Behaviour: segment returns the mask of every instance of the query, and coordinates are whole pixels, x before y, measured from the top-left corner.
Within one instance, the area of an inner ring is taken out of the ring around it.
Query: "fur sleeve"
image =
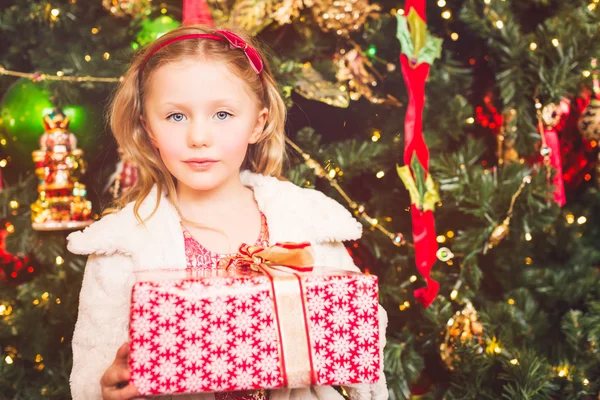
[[[362,384],[345,386],[347,392],[351,400],[387,400],[389,397],[385,376],[383,370],[383,352],[386,342],[386,332],[388,320],[387,313],[383,307],[379,304],[379,309],[380,355],[381,359],[380,372],[380,381],[374,384]],[[350,255],[342,242],[335,242],[331,243],[325,243],[317,245],[317,266],[325,266],[334,268],[360,272],[360,270],[354,263]]]
[[[91,255],[88,259],[84,273],[82,288],[80,294],[78,316],[72,341],[73,353],[73,366],[70,378],[70,384],[73,400],[101,400],[101,391],[100,380],[106,369],[112,364],[118,348],[128,340],[128,327],[131,289],[134,282],[133,265],[131,258],[120,253],[108,256]]]

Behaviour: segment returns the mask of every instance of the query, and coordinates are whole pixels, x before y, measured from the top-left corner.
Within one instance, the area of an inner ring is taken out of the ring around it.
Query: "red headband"
[[[227,40],[232,48],[242,49],[249,61],[251,66],[258,75],[263,71],[263,63],[259,54],[258,51],[248,44],[239,36],[229,31],[223,30],[214,31],[222,36],[210,34],[190,34],[178,36],[165,41],[148,52],[141,64],[139,72],[140,78],[147,62],[156,52],[172,43],[183,40],[192,39],[203,38],[215,40]]]

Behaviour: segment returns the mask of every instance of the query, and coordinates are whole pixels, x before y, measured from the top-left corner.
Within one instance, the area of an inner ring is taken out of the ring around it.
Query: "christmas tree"
[[[291,0],[209,0],[206,7],[216,25],[244,30],[264,42],[289,110],[290,163],[285,176],[299,185],[323,191],[348,207],[364,225],[364,238],[347,246],[361,270],[380,277],[380,299],[389,314],[385,368],[391,399],[596,399],[600,394],[600,209],[598,147],[600,136],[600,95],[595,58],[600,55],[600,5],[597,0],[560,2],[553,0],[461,0],[451,1]],[[31,0],[5,0],[0,7],[0,183],[0,399],[69,398],[70,347],[85,259],[66,252],[66,231],[33,230],[32,219],[41,191],[32,152],[39,151],[45,117],[58,108],[71,120],[69,127],[84,155],[69,162],[86,162],[86,175],[76,176],[87,192],[70,193],[91,202],[95,219],[135,175],[127,161],[121,159],[103,118],[104,106],[135,51],[181,23],[184,6],[180,0],[57,0],[51,3]]]

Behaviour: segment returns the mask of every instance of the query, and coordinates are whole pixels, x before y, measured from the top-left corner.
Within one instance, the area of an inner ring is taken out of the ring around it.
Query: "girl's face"
[[[156,69],[152,74],[143,116],[142,123],[170,173],[177,179],[178,185],[184,185],[193,190],[200,191],[212,190],[239,179],[239,173],[249,145],[255,143],[259,139],[267,119],[268,110],[264,108],[260,109],[255,98],[249,91],[245,83],[221,64],[212,62],[189,59],[167,64]]]

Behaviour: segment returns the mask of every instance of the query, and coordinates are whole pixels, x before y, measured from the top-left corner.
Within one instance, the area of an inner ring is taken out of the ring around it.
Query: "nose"
[[[213,140],[211,131],[210,124],[204,123],[195,123],[189,125],[189,129],[187,133],[187,139],[189,147],[208,147],[212,145]]]

